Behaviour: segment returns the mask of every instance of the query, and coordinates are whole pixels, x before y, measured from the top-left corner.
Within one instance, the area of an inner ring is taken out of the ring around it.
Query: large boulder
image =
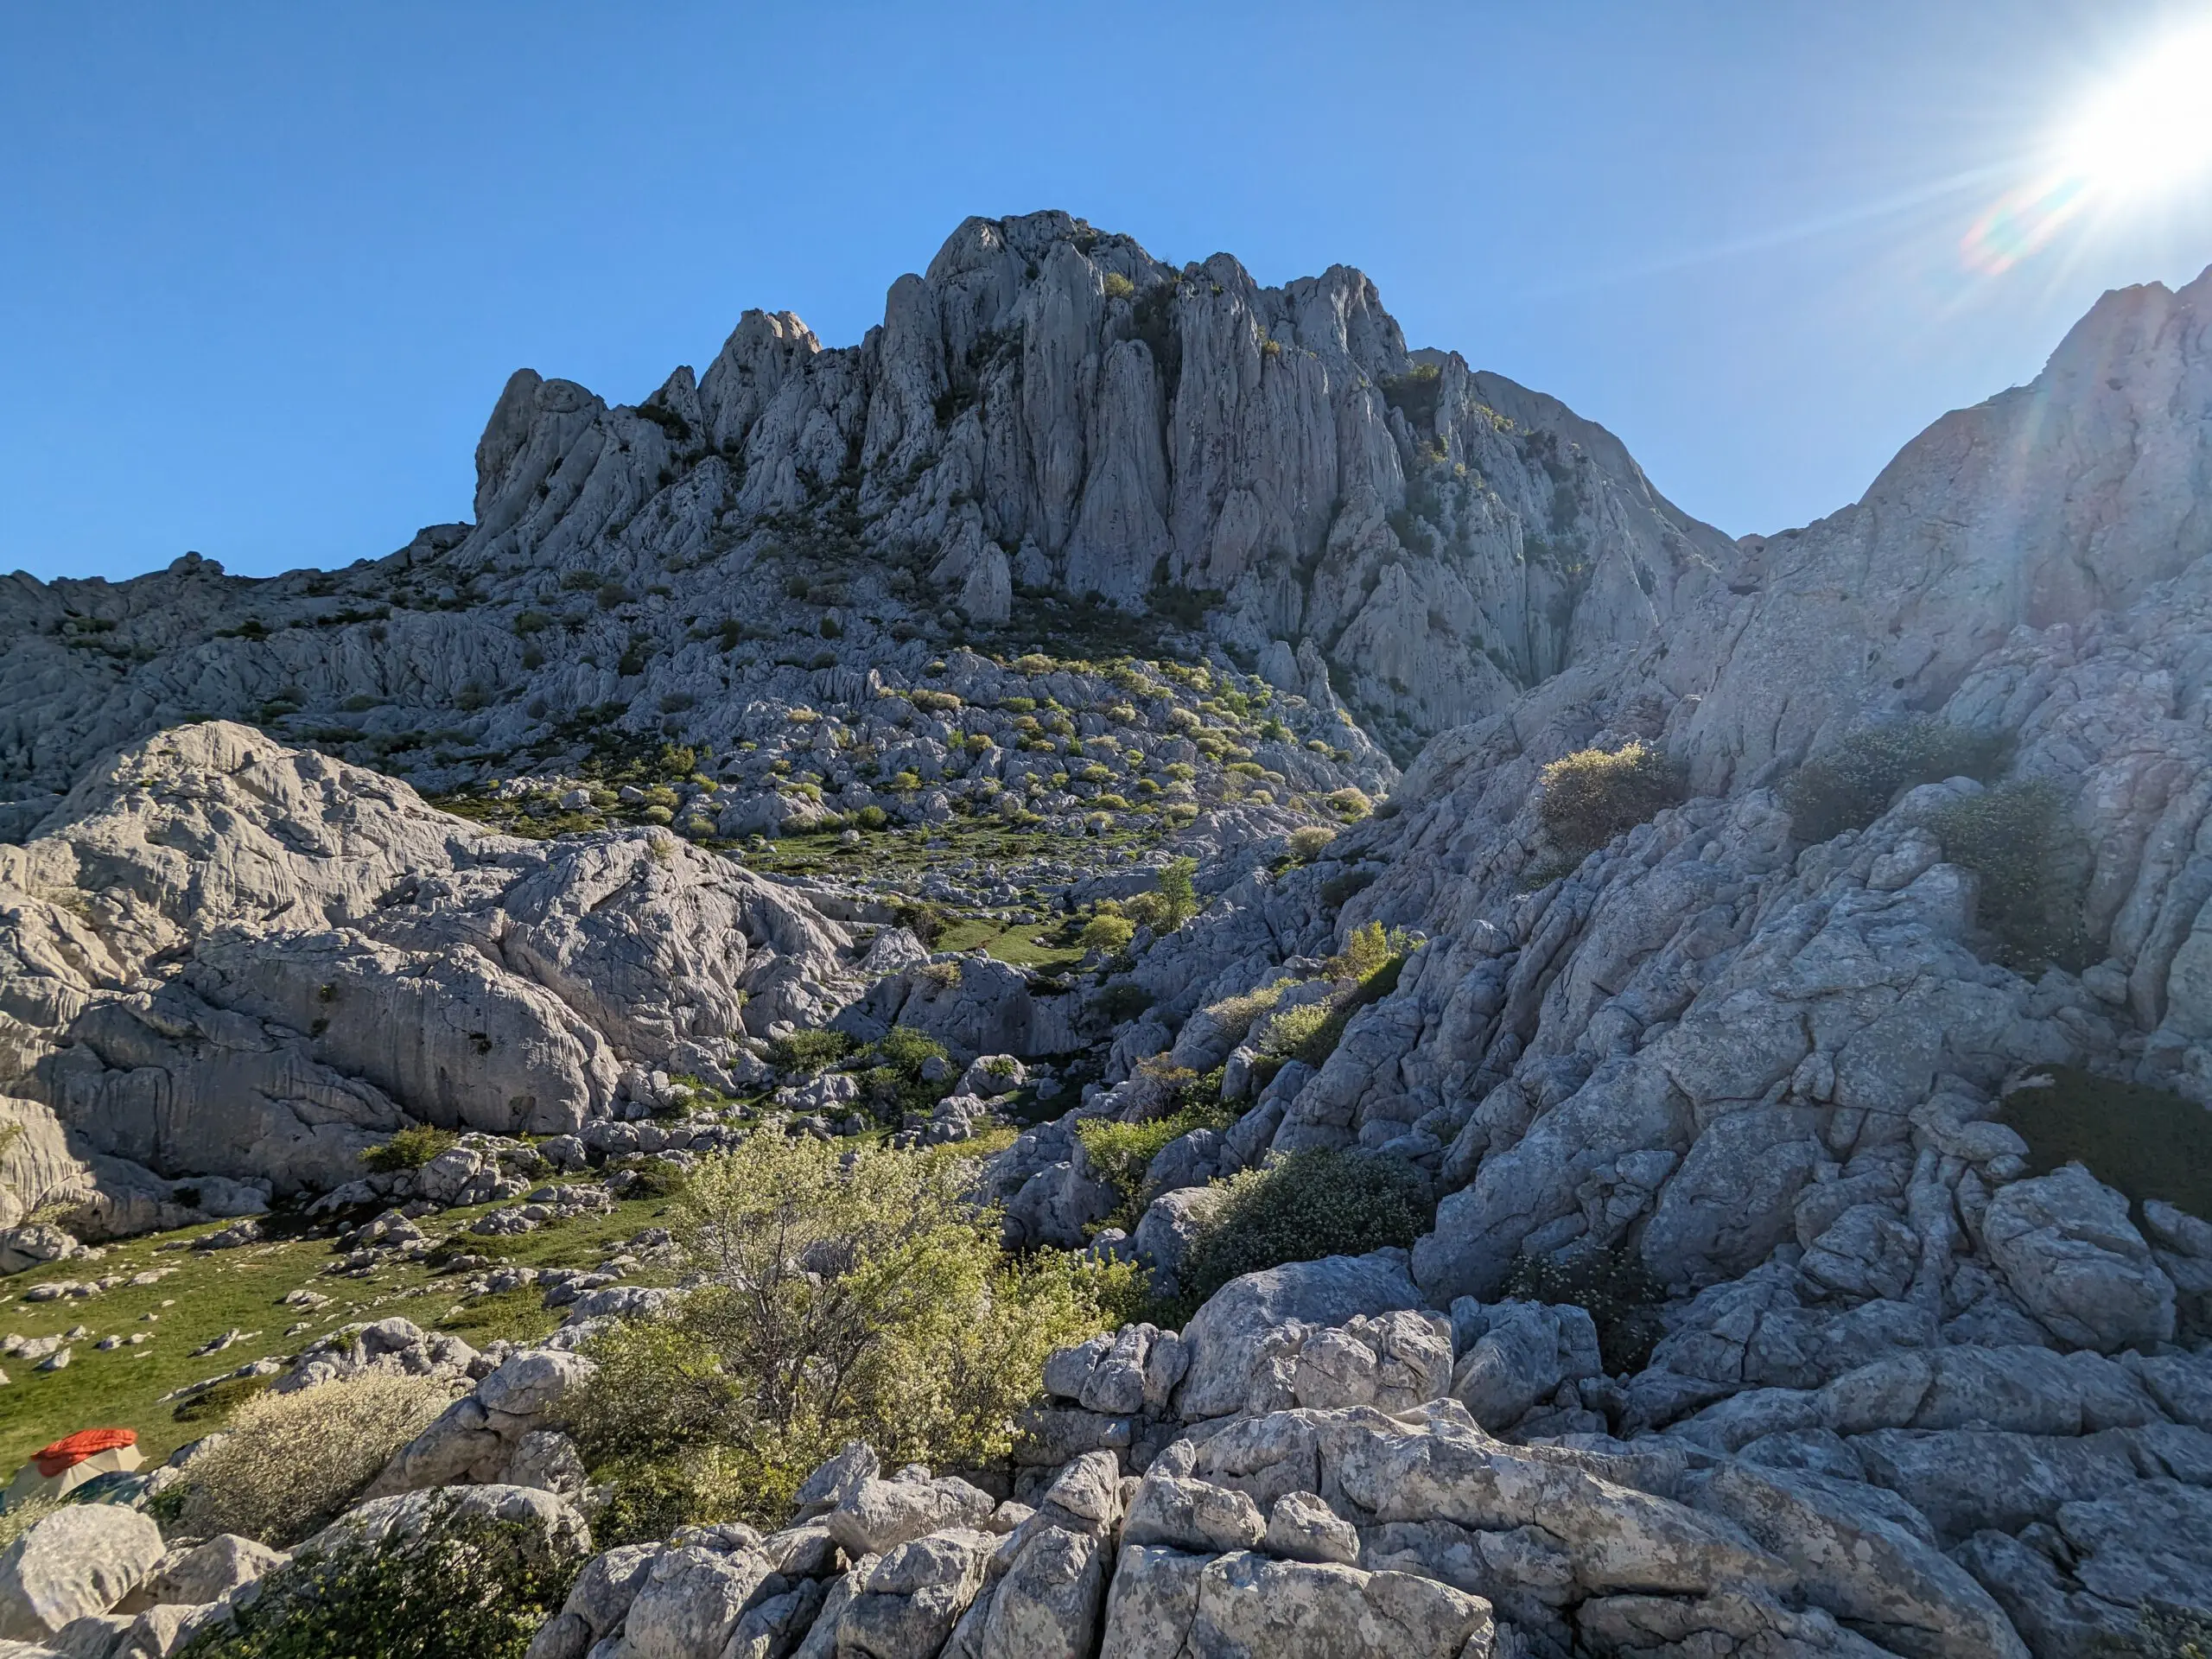
[[[1563,1383],[1578,1382],[1603,1373],[1596,1328],[1587,1311],[1575,1306],[1510,1301],[1486,1306],[1464,1300],[1454,1306],[1454,1332],[1470,1343],[1453,1370],[1450,1390],[1485,1428],[1498,1432],[1510,1428],[1535,1407],[1551,1400]]]
[[[165,1553],[159,1529],[151,1519],[129,1508],[105,1503],[67,1505],[38,1522],[0,1554],[0,1637],[37,1643],[54,1636],[65,1626],[84,1617],[105,1613],[140,1584]]]
[[[2006,1185],[1991,1198],[1981,1226],[1985,1248],[2021,1305],[2063,1342],[2106,1352],[2171,1340],[2175,1331],[2176,1291],[2129,1218],[2127,1200],[2078,1165],[2069,1165],[2050,1175]]]
[[[1207,1558],[1133,1546],[1124,1548],[1109,1605],[1102,1659],[1128,1659],[1184,1651],[1201,1659],[1262,1654],[1284,1659],[1357,1659],[1382,1653],[1408,1659],[1489,1659],[1496,1648],[1490,1604],[1430,1579],[1395,1572],[1368,1573],[1344,1564],[1273,1560],[1249,1550]]]
[[[1243,1408],[1258,1374],[1268,1364],[1269,1336],[1294,1321],[1314,1325],[1338,1325],[1357,1317],[1422,1307],[1425,1300],[1408,1274],[1403,1251],[1385,1250],[1358,1257],[1332,1257],[1247,1274],[1223,1287],[1191,1318],[1182,1334],[1190,1361],[1174,1404],[1185,1421],[1225,1415]]]

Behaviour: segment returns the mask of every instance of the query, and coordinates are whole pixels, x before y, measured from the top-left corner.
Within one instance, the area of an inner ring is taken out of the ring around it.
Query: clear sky
[[[1179,263],[1227,250],[1269,283],[1346,262],[1368,270],[1414,343],[1454,347],[1611,427],[1677,503],[1734,534],[1799,524],[1855,499],[1898,446],[1940,413],[2031,377],[2069,324],[2107,287],[2190,278],[2212,260],[2212,183],[2074,216],[2005,270],[1973,225],[2011,190],[2032,188],[2055,124],[2180,22],[2212,16],[2208,0],[1514,0],[1509,4],[893,4],[254,3],[8,6],[0,20],[0,570],[124,576],[196,549],[244,573],[372,557],[470,509],[474,444],[504,378],[523,364],[634,402],[681,362],[703,367],[747,306],[796,309],[830,345],[857,340],[899,272],[920,269],[963,216],[1063,207]]]

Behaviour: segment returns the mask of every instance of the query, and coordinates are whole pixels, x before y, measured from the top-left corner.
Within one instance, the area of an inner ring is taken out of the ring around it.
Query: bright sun
[[[2172,188],[2212,168],[2212,27],[2204,27],[2165,41],[2136,68],[2103,87],[2084,105],[2058,142],[2061,167],[2102,194],[2146,196]]]

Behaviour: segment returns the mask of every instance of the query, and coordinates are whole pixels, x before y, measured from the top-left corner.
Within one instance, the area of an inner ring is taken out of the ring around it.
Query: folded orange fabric
[[[136,1431],[127,1428],[98,1428],[78,1432],[48,1445],[33,1455],[41,1477],[51,1478],[90,1457],[108,1450],[136,1445]]]

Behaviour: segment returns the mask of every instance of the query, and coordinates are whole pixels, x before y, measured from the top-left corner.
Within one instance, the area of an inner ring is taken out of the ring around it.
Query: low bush
[[[176,1504],[179,1529],[194,1537],[233,1533],[286,1548],[334,1518],[382,1468],[388,1458],[440,1414],[453,1397],[447,1383],[429,1378],[368,1373],[287,1394],[262,1393],[238,1405],[224,1435],[186,1465]]]
[[[1179,1276],[1185,1300],[1192,1311],[1232,1278],[1285,1263],[1338,1255],[1357,1255],[1386,1247],[1409,1248],[1430,1226],[1435,1206],[1426,1179],[1408,1164],[1370,1153],[1314,1151],[1292,1154],[1264,1167],[1246,1171],[1227,1182],[1224,1204],[1185,1256]]]
[[[616,1503],[596,1527],[602,1546],[692,1519],[779,1521],[799,1479],[847,1439],[865,1437],[891,1463],[975,1469],[1007,1459],[1047,1353],[1102,1328],[1105,1278],[1072,1256],[1047,1252],[1018,1262],[1000,1250],[996,1213],[974,1211],[966,1194],[973,1173],[959,1160],[871,1147],[853,1154],[818,1141],[757,1135],[737,1154],[703,1159],[668,1218],[696,1287],[655,1316],[616,1325],[587,1349],[601,1368],[572,1407],[572,1427],[597,1478],[613,1480]]]
[[[1657,749],[1637,741],[1616,751],[1584,750],[1550,763],[1540,773],[1539,817],[1548,836],[1563,852],[1580,859],[1683,798],[1681,775]]]
[[[1109,983],[1093,997],[1091,1006],[1097,1016],[1109,1022],[1116,1024],[1135,1018],[1151,1007],[1155,999],[1152,994],[1133,980],[1121,979]]]
[[[327,1659],[374,1655],[382,1659],[522,1659],[537,1630],[560,1608],[578,1563],[556,1559],[531,1528],[466,1515],[448,1498],[416,1529],[372,1545],[344,1542],[282,1565],[257,1582],[255,1593],[180,1649],[181,1659]]]
[[[1086,950],[1095,950],[1108,956],[1116,955],[1127,950],[1133,940],[1135,926],[1128,918],[1120,914],[1103,912],[1094,915],[1077,936],[1077,943]]]
[[[893,924],[909,930],[925,947],[932,947],[950,925],[949,918],[942,907],[931,901],[910,899],[899,902],[893,909]]]
[[[1265,1025],[1257,1045],[1262,1056],[1280,1063],[1302,1057],[1304,1052],[1330,1021],[1332,1010],[1326,1002],[1307,1003],[1277,1014]]]
[[[2005,739],[1974,733],[1924,715],[1853,733],[1799,767],[1782,792],[1796,840],[1810,844],[1824,842],[1851,830],[1864,828],[1881,816],[1904,789],[1960,775],[1987,781],[2001,768],[2008,747]]]
[[[898,1026],[861,1052],[861,1058],[874,1062],[863,1075],[863,1086],[872,1105],[883,1114],[894,1117],[901,1112],[925,1110],[947,1094],[953,1073],[949,1072],[944,1082],[925,1081],[923,1071],[931,1060],[950,1061],[949,1052],[943,1043],[912,1027]]]
[[[1263,1085],[1285,1065],[1295,1059],[1318,1068],[1326,1063],[1357,1013],[1395,988],[1405,962],[1420,941],[1403,931],[1387,930],[1376,920],[1353,930],[1343,950],[1323,964],[1330,979],[1351,981],[1350,991],[1339,989],[1327,1002],[1306,1004],[1276,1015],[1260,1033],[1255,1077]]]
[[[1208,1006],[1205,1011],[1227,1030],[1240,1038],[1251,1029],[1254,1023],[1277,1006],[1285,992],[1297,982],[1287,978]]]
[[[1999,1116],[2028,1142],[2031,1167],[2040,1175],[2075,1160],[2138,1205],[2160,1198],[2202,1218],[2212,1220],[2212,1111],[2179,1096],[2139,1084],[2114,1081],[2072,1067],[2046,1067],[2005,1096]]]
[[[682,1166],[662,1158],[641,1155],[617,1160],[608,1166],[612,1170],[626,1170],[636,1178],[626,1189],[623,1196],[637,1198],[664,1199],[682,1192],[688,1179],[688,1173]]]
[[[1288,849],[1292,857],[1301,863],[1309,862],[1319,856],[1337,837],[1338,830],[1325,826],[1311,825],[1294,830],[1288,838]]]
[[[1996,939],[1998,960],[2031,973],[2051,963],[2078,972],[2088,955],[2081,922],[2081,895],[2088,861],[2082,839],[2067,821],[2064,799],[2055,787],[2038,779],[1999,786],[1948,804],[1935,815],[1930,823],[1950,861],[1975,872],[1980,878],[1977,920]]]
[[[1235,1122],[1236,1113],[1218,1100],[1219,1078],[1215,1077],[1212,1104],[1195,1100],[1167,1116],[1134,1124],[1103,1119],[1085,1120],[1077,1124],[1076,1132],[1094,1169],[1120,1195],[1121,1202],[1106,1224],[1132,1230],[1152,1196],[1145,1183],[1151,1163],[1169,1143],[1198,1129],[1224,1130]]]
[[[397,1131],[388,1141],[363,1151],[361,1160],[370,1170],[380,1173],[396,1173],[420,1168],[457,1141],[457,1133],[428,1125],[413,1125]]]
[[[1356,821],[1368,816],[1373,810],[1373,801],[1362,791],[1353,786],[1347,786],[1331,792],[1324,798],[1331,810],[1347,821]]]
[[[1508,1299],[1581,1306],[1591,1314],[1598,1333],[1601,1353],[1608,1375],[1624,1376],[1643,1370],[1664,1329],[1658,1310],[1666,1300],[1665,1291],[1633,1250],[1591,1248],[1563,1256],[1522,1256],[1504,1293]]]
[[[826,1069],[843,1059],[853,1047],[853,1039],[842,1031],[824,1028],[796,1030],[771,1044],[770,1059],[779,1070],[811,1074]]]

